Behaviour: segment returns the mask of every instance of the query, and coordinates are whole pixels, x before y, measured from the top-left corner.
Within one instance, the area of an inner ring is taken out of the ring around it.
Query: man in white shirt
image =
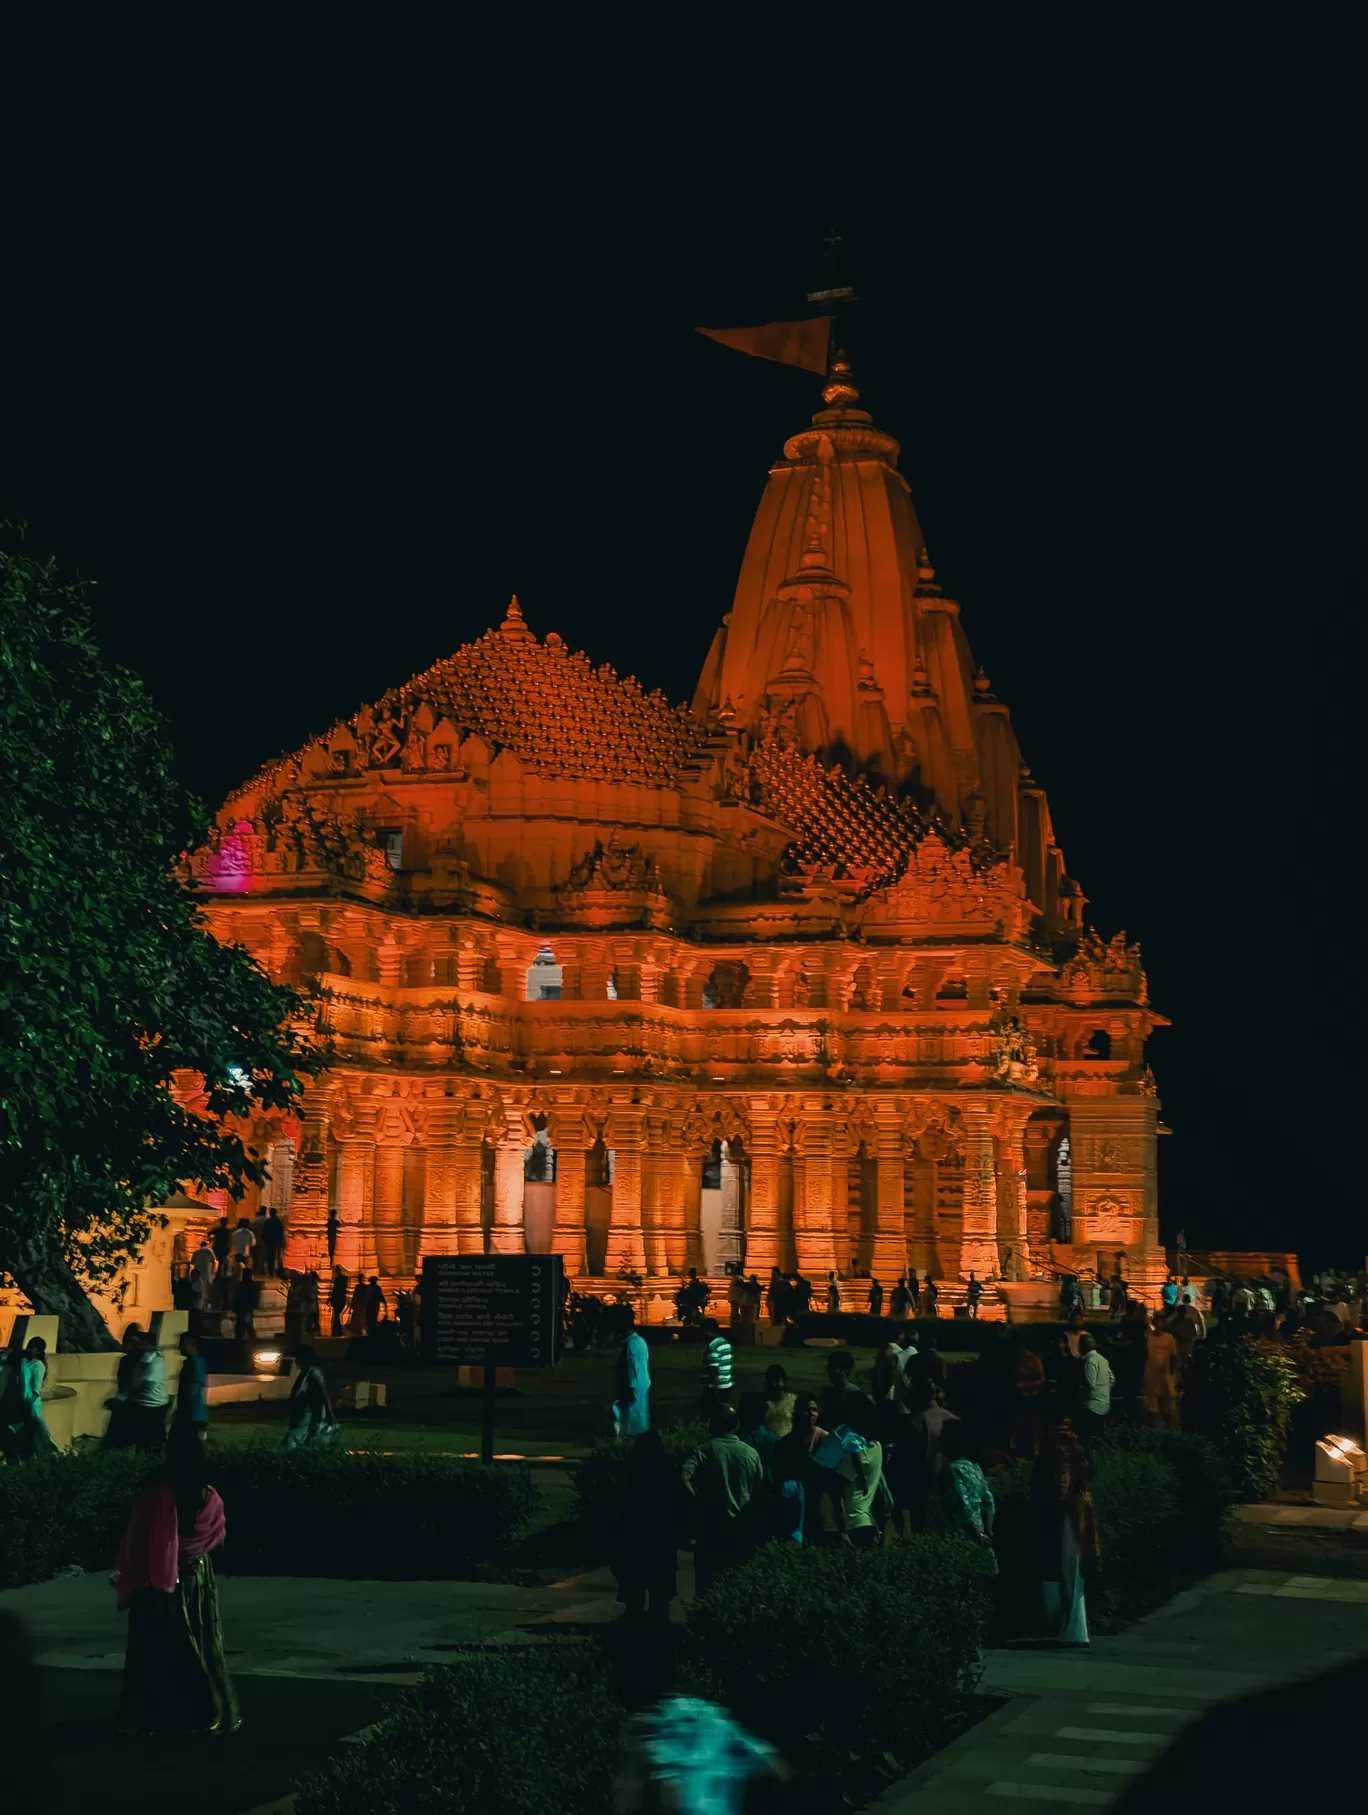
[[[1090,1332],[1080,1337],[1079,1348],[1083,1363],[1083,1405],[1078,1415],[1078,1428],[1085,1437],[1095,1437],[1104,1430],[1110,1413],[1113,1388],[1113,1374],[1109,1363]]]

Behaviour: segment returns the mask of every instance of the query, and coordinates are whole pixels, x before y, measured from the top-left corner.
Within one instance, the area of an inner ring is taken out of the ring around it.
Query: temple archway
[[[599,1137],[586,1153],[585,1225],[586,1229],[586,1271],[590,1277],[599,1278],[606,1274],[608,1240],[611,1223],[612,1154]]]
[[[526,1248],[529,1253],[545,1254],[552,1252],[555,1224],[557,1155],[551,1143],[545,1117],[539,1115],[533,1119],[536,1130],[531,1144],[524,1151],[523,1223]]]

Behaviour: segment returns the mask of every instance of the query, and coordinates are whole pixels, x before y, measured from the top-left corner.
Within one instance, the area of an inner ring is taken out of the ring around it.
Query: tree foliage
[[[190,1178],[235,1192],[266,1173],[225,1118],[292,1108],[320,1060],[308,1037],[302,997],[272,982],[246,951],[214,939],[176,862],[205,832],[203,811],[175,778],[167,731],[138,678],[105,662],[95,642],[86,588],[61,582],[52,563],[0,551],[0,1156],[0,1270],[12,1277],[37,1309],[62,1315],[64,1341],[75,1347],[103,1347],[110,1341],[82,1288],[105,1281],[146,1241],[153,1223],[146,1206]],[[170,1081],[186,1071],[204,1078],[206,1116],[177,1101]]]

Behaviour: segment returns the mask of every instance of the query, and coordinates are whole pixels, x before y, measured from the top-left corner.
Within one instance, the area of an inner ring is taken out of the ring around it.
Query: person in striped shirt
[[[703,1341],[701,1380],[702,1389],[701,1402],[702,1415],[706,1420],[718,1405],[730,1402],[733,1383],[733,1348],[727,1337],[721,1333],[717,1320],[710,1317],[703,1322]]]

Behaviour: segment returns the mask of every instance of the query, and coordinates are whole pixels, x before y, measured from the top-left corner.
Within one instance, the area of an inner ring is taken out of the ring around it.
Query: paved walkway
[[[1188,1723],[1224,1703],[1317,1674],[1333,1665],[1368,1658],[1368,1582],[1240,1568],[1215,1575],[1124,1632],[1078,1651],[994,1650],[987,1653],[983,1693],[1009,1697],[1008,1703],[877,1800],[868,1815],[1000,1815],[1013,1803],[1106,1809]]]
[[[399,1681],[473,1643],[525,1643],[560,1626],[607,1623],[621,1613],[611,1572],[604,1569],[577,1575],[547,1573],[543,1584],[534,1588],[469,1582],[375,1582],[220,1575],[219,1592],[228,1657],[233,1674]],[[105,1573],[68,1575],[0,1594],[0,1609],[21,1619],[40,1668],[121,1671],[127,1627]],[[681,1556],[681,1586],[691,1592],[691,1557]]]

